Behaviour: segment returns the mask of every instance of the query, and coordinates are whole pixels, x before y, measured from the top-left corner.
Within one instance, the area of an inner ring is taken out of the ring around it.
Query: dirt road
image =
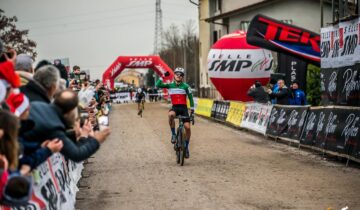
[[[167,124],[166,116],[168,107],[163,104],[151,104],[147,103],[143,118],[137,117],[135,104],[121,105],[114,105],[110,118],[112,133],[109,139],[102,146],[100,150],[85,168],[84,173],[85,177],[79,182],[82,187],[78,195],[76,209],[86,210],[151,209],[157,210],[162,209],[314,209],[318,210],[327,208],[338,209],[349,205],[350,210],[360,209],[360,170],[355,168],[346,168],[343,164],[326,161],[317,155],[268,140],[263,137],[234,129],[200,118],[196,118],[196,123],[193,129],[192,139],[190,147],[191,157],[185,162],[185,166],[181,167],[176,164],[174,151],[170,141],[170,130]]]

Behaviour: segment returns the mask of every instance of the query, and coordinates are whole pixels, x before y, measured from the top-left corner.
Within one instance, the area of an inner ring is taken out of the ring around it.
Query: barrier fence
[[[330,106],[322,107],[298,106],[273,105],[250,102],[245,103],[243,102],[223,101],[199,98],[196,98],[197,104],[195,111],[196,114],[217,120],[240,128],[244,128],[267,136],[296,142],[300,145],[311,147],[315,149],[353,159],[359,162],[360,154],[360,134],[359,130],[360,124],[360,107]]]
[[[5,210],[16,210],[29,209],[33,210],[54,209],[68,209],[70,210],[75,208],[76,194],[79,190],[77,184],[81,176],[82,169],[84,168],[82,163],[76,163],[70,160],[66,161],[60,153],[54,153],[47,161],[43,163],[34,170],[32,175],[34,184],[33,185],[32,194],[31,199],[26,206],[9,207],[5,206],[0,206],[0,209]]]

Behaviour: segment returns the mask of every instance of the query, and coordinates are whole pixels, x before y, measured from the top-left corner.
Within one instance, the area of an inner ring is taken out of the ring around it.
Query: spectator
[[[10,171],[11,170],[16,170],[18,166],[19,146],[18,139],[17,141],[18,136],[19,122],[15,115],[6,110],[0,110],[0,154],[4,155],[8,161]]]
[[[66,90],[58,94],[55,98],[54,103],[50,104],[39,102],[34,102],[31,104],[30,115],[30,119],[35,122],[35,127],[31,130],[25,133],[23,136],[26,140],[37,142],[40,144],[47,139],[52,139],[57,138],[63,141],[63,147],[60,152],[66,157],[76,162],[82,161],[88,158],[96,152],[101,144],[105,141],[111,130],[107,129],[95,133],[86,137],[86,141],[79,143],[74,143],[66,134],[66,130],[75,126],[74,125],[77,117],[78,109],[77,111],[78,101],[77,95],[74,91]]]
[[[51,65],[47,65],[42,67],[35,72],[34,76],[32,81],[31,81],[26,85],[20,88],[21,92],[22,92],[29,98],[30,102],[37,101],[48,103],[50,103],[59,85],[60,75],[59,76],[59,71],[55,67]]]
[[[31,170],[35,168],[43,162],[49,157],[50,157],[52,153],[60,151],[62,147],[62,141],[47,141],[41,146],[43,147],[38,147],[34,148],[33,145],[27,143],[24,139],[19,137],[20,148],[21,157],[19,161],[19,167],[21,174],[28,174]],[[21,121],[21,126],[19,132],[22,133],[33,128],[35,124],[31,121],[28,121],[29,111],[30,106],[28,98],[23,94],[21,93],[17,94],[13,93],[8,97],[7,102],[10,108],[10,111],[16,115]]]
[[[54,62],[54,65],[59,71],[61,78],[67,81],[68,79],[68,73],[65,66],[62,64],[60,59],[56,59]]]
[[[21,79],[21,86],[23,86],[27,84],[33,77],[33,66],[32,68],[33,62],[31,56],[24,54],[19,54],[16,58],[16,59],[15,69],[19,75]]]
[[[248,96],[253,97],[254,101],[260,103],[268,103],[269,101],[269,96],[267,92],[266,92],[264,88],[259,81],[255,81],[254,85],[251,86],[247,93]]]
[[[293,81],[291,87],[290,85],[291,93],[289,99],[289,104],[292,105],[307,105],[306,97],[304,91],[303,92],[300,88],[299,90],[299,84],[297,80]]]
[[[268,91],[269,95],[270,95],[270,99],[274,100],[275,104],[286,105],[288,105],[289,95],[289,90],[284,83],[284,80],[280,79],[277,83],[278,89],[274,91],[273,92],[270,88]]]
[[[44,66],[50,65],[54,65],[52,63],[46,60],[42,60],[39,62],[38,63],[36,66],[34,71],[36,72],[37,70]]]

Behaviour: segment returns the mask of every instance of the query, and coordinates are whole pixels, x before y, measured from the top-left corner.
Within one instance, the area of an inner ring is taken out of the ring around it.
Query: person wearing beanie
[[[11,112],[15,114],[19,119],[23,120],[28,118],[30,105],[28,97],[27,97],[22,93],[17,94],[13,93],[11,93],[7,99],[6,101],[9,107]]]
[[[89,131],[82,136],[78,136],[79,140],[76,142],[72,141],[67,135],[66,130],[74,127],[78,112],[78,98],[76,93],[70,90],[65,90],[57,94],[52,104],[48,104],[40,102],[31,102],[30,115],[29,119],[35,121],[35,127],[29,131],[22,134],[22,137],[28,141],[39,144],[42,144],[44,140],[58,138],[63,142],[63,147],[60,152],[67,158],[77,162],[85,160],[95,153],[100,148],[100,144],[104,142],[110,133],[110,129],[105,129],[101,131],[98,131],[93,134]],[[83,129],[87,131],[92,129]]]
[[[27,84],[31,79],[32,81],[33,73],[33,66],[32,68],[33,63],[33,59],[29,55],[25,54],[19,54],[16,58],[15,69],[17,74],[20,76],[21,80],[21,86],[23,86]]]
[[[289,105],[307,105],[307,102],[305,94],[300,88],[299,90],[299,82],[295,80],[296,81],[293,81],[290,87],[291,92],[289,99]]]
[[[255,81],[254,85],[251,86],[247,93],[248,96],[253,97],[254,101],[260,103],[268,103],[269,101],[269,96],[267,92],[266,92],[264,88],[259,81]]]

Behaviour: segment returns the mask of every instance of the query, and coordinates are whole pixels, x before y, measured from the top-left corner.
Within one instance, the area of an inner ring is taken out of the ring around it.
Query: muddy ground
[[[241,131],[198,117],[194,126],[190,148],[191,156],[182,168],[176,164],[174,151],[170,141],[170,130],[167,124],[167,105],[146,103],[143,119],[136,115],[136,104],[114,105],[110,120],[112,131],[110,138],[102,145],[100,151],[90,159],[83,172],[84,177],[80,182],[81,189],[77,196],[77,202],[76,209],[84,210],[151,209],[157,210],[162,209],[312,209],[317,210],[330,208],[339,209],[348,205],[350,209],[360,209],[360,169],[353,167],[346,167],[342,162],[324,160],[323,156],[272,141],[260,136],[245,131]]]

